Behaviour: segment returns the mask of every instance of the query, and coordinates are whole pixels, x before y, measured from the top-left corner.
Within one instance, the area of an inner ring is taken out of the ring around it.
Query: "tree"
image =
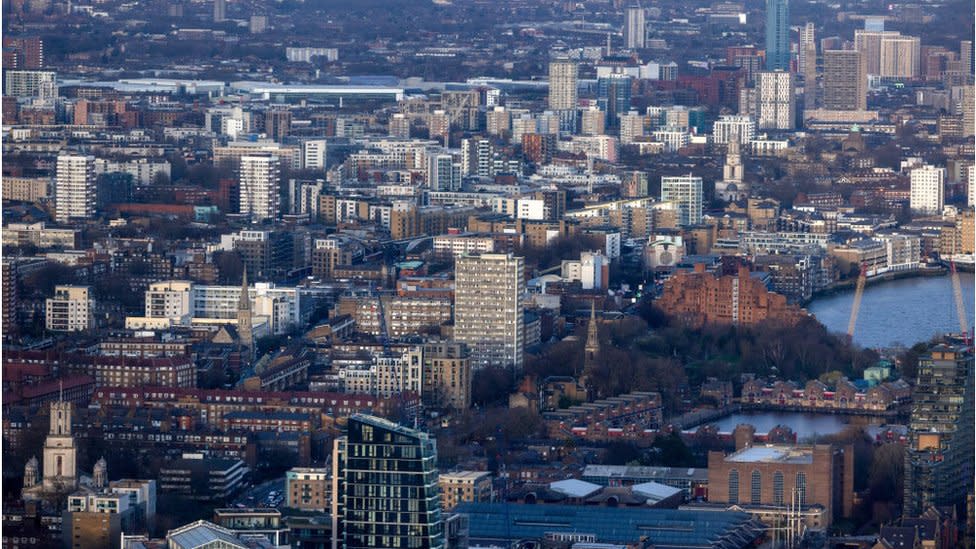
[[[870,467],[868,484],[872,500],[877,501],[899,501],[903,494],[903,487],[905,456],[905,447],[898,443],[889,443],[881,446],[876,450]]]
[[[513,372],[511,368],[487,367],[475,371],[472,382],[472,400],[475,405],[484,406],[505,401],[513,388]]]
[[[219,280],[223,284],[239,284],[243,276],[244,266],[242,259],[239,253],[235,251],[221,251],[214,254],[214,262],[217,267]]]

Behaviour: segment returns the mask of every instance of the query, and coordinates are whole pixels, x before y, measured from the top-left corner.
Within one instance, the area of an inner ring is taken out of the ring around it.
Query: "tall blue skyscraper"
[[[766,52],[766,69],[770,71],[779,70],[788,71],[790,64],[790,41],[789,12],[789,0],[766,0],[766,38],[765,42]]]
[[[605,113],[608,126],[615,127],[619,126],[618,116],[630,110],[632,78],[621,74],[611,74],[608,76],[600,77],[597,82],[597,92],[598,104]]]

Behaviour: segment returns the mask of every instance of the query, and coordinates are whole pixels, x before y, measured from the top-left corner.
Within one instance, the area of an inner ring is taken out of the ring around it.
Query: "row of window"
[[[762,505],[762,473],[757,470],[752,470],[750,478],[750,505]],[[728,501],[732,504],[739,504],[740,482],[738,469],[731,469],[728,475]],[[773,505],[785,505],[784,488],[784,474],[780,471],[775,471],[773,475]],[[795,484],[797,503],[802,507],[806,506],[807,481],[805,473],[799,471],[796,475]]]

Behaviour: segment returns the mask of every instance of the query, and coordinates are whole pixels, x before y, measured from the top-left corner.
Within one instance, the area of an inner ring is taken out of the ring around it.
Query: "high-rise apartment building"
[[[862,53],[865,57],[867,74],[876,76],[881,74],[881,43],[883,38],[890,37],[897,37],[901,33],[894,31],[855,29],[854,49]]]
[[[461,173],[463,176],[474,175],[481,177],[491,177],[495,174],[493,165],[494,153],[494,148],[490,140],[483,138],[469,138],[462,140],[461,154],[462,158],[461,167]]]
[[[799,36],[798,61],[797,65],[798,71],[807,80],[808,73],[812,71],[815,75],[816,69],[816,39],[815,24],[812,22],[808,22],[800,29]]]
[[[897,36],[882,36],[880,44],[880,66],[878,75],[883,78],[900,79],[913,79],[920,75],[921,58],[920,37],[895,35]]]
[[[557,111],[562,110],[571,110],[576,108],[577,100],[577,90],[578,66],[576,62],[566,58],[550,60],[549,67],[549,92],[548,101],[549,109]]]
[[[756,131],[756,124],[754,119],[750,116],[736,115],[723,115],[713,124],[713,142],[721,144],[726,144],[736,140],[739,144],[747,144],[754,138]]]
[[[597,93],[599,106],[606,114],[606,119],[609,124],[615,127],[619,124],[619,115],[630,110],[632,91],[632,77],[618,73],[612,73],[608,76],[597,78]]]
[[[428,158],[427,181],[429,189],[433,191],[454,191],[460,189],[461,185],[461,163],[456,160],[454,155],[447,152],[430,154]]]
[[[661,200],[676,203],[679,214],[679,224],[684,226],[701,224],[703,207],[702,190],[702,178],[690,175],[684,176],[663,176],[661,184]]]
[[[55,184],[55,217],[58,222],[65,223],[73,219],[89,219],[95,215],[96,191],[94,169],[95,157],[75,154],[63,154],[58,156],[57,161]]]
[[[961,346],[937,345],[919,360],[916,386],[912,390],[913,407],[909,426],[910,440],[906,455],[904,493],[904,516],[917,516],[933,505],[961,505],[973,488],[974,466],[974,360],[971,348]]]
[[[327,141],[323,139],[308,139],[301,142],[301,152],[302,168],[306,170],[317,170],[324,171],[327,166]]]
[[[867,66],[865,57],[863,53],[855,50],[829,50],[824,52],[823,105],[825,109],[842,110],[866,110],[867,80]]]
[[[392,137],[401,138],[410,138],[410,119],[403,113],[394,113],[390,118],[388,126],[388,135]]]
[[[439,549],[445,547],[436,461],[436,441],[426,433],[401,426],[381,418],[355,413],[349,419],[346,435],[337,439],[333,447],[333,485],[332,489],[333,549],[394,548]]]
[[[631,49],[637,49],[644,48],[646,43],[646,38],[645,15],[643,8],[638,5],[634,5],[626,8],[623,33],[626,48]]]
[[[795,116],[796,110],[794,89],[792,76],[789,72],[781,71],[759,73],[757,81],[756,94],[757,127],[761,129],[774,130],[791,130],[795,128]]]
[[[84,331],[93,327],[94,301],[91,292],[91,288],[87,286],[56,286],[54,297],[46,299],[46,329],[53,331]]]
[[[29,97],[52,98],[57,96],[57,73],[53,71],[33,70],[5,70],[3,78],[4,84],[4,95],[15,97]]]
[[[817,76],[817,52],[815,24],[808,21],[800,30],[799,35],[797,66],[798,72],[803,77],[804,103],[806,109],[816,108],[819,104],[819,88]]]
[[[449,115],[443,110],[436,110],[428,116],[427,122],[430,138],[439,140],[443,146],[447,147],[449,143],[450,127],[451,124]]]
[[[910,173],[911,188],[910,195],[910,208],[914,211],[921,213],[936,214],[941,212],[944,206],[946,169],[927,165],[914,168]]]
[[[625,145],[634,143],[640,137],[644,136],[644,129],[645,117],[636,111],[629,111],[628,113],[620,115],[620,144]]]
[[[455,304],[455,340],[467,344],[471,352],[472,368],[493,367],[512,367],[519,372],[523,366],[524,330],[523,295],[525,291],[524,258],[505,254],[460,255],[456,261]]]
[[[765,28],[766,64],[766,69],[770,71],[780,70],[785,71],[790,71],[790,38],[789,15],[789,0],[766,0],[766,24]]]
[[[5,36],[2,42],[5,56],[8,51],[14,53],[12,63],[8,64],[5,62],[5,69],[41,69],[44,65],[44,53],[43,40],[39,37],[13,37]],[[8,61],[7,56],[3,60]]]
[[[278,156],[272,155],[247,155],[240,158],[240,213],[250,216],[251,222],[257,223],[266,220],[276,220],[279,215],[279,194],[280,160]]]

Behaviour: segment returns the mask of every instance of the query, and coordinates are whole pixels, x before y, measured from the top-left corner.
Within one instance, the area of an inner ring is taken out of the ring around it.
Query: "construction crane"
[[[961,334],[965,344],[969,346],[969,331],[967,315],[960,278],[954,261],[950,261],[950,268],[956,308]]]
[[[866,282],[867,274],[867,264],[862,262],[856,285],[855,293],[853,302],[847,331],[847,336],[852,341],[861,302]]]

